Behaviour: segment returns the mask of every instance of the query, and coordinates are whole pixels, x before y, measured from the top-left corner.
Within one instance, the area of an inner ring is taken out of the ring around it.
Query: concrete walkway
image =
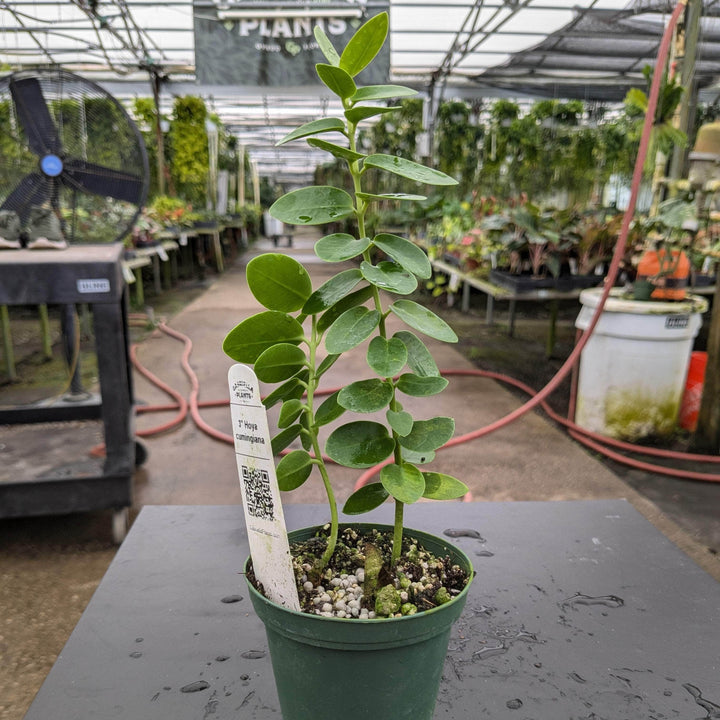
[[[0,526],[0,608],[0,720],[20,720],[115,553],[108,539],[108,517],[102,513],[71,517],[5,521]],[[470,487],[473,501],[500,500],[558,501],[599,498],[625,498],[698,563],[720,580],[719,559],[659,510],[658,506],[632,488],[538,413],[531,412],[510,426],[483,438],[439,453],[431,468],[459,477]],[[150,456],[136,475],[133,515],[146,504],[240,504],[240,493],[233,447],[202,432],[190,418],[176,429],[143,440]],[[273,249],[271,242],[261,240],[229,269],[210,283],[205,293],[168,321],[171,327],[187,335],[193,342],[190,363],[198,377],[200,402],[228,399],[226,374],[232,362],[222,351],[221,343],[228,330],[258,308],[244,281],[244,263],[257,252]],[[516,408],[519,400],[494,381],[470,377],[452,377],[447,391],[432,399],[407,399],[419,416],[448,415],[456,418],[456,433],[465,433],[494,421]],[[187,397],[192,388],[181,366],[182,343],[156,330],[139,345],[138,356],[143,365]],[[307,264],[315,287],[332,274],[330,266],[313,260],[312,247],[316,233],[299,232],[292,248],[280,248]],[[336,364],[326,378],[328,388],[368,376],[362,347],[352,352],[349,365]],[[431,343],[441,369],[460,369],[473,367],[451,346]],[[324,496],[319,480],[312,480],[283,499],[290,503],[324,503]],[[138,403],[153,406],[169,402],[165,394],[136,374],[135,392]],[[203,421],[223,434],[230,433],[229,409],[223,405],[201,410]],[[332,476],[340,502],[352,492],[360,471],[337,467]],[[138,414],[137,429],[153,428],[172,419],[173,412]],[[406,525],[413,526],[413,506],[406,509]]]

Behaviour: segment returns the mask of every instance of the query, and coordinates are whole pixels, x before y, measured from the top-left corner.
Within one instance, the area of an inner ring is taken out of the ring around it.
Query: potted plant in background
[[[580,358],[575,422],[590,430],[629,441],[670,436],[676,429],[694,340],[698,333],[708,304],[704,298],[685,293],[691,266],[685,252],[698,228],[694,204],[679,197],[661,203],[656,214],[636,225],[655,234],[646,240],[645,249],[639,261],[633,289],[614,288],[604,307],[603,314]],[[582,331],[586,328],[600,299],[601,289],[587,289],[580,294],[581,310],[575,326]]]
[[[695,203],[679,198],[673,198],[660,203],[657,214],[650,217],[643,223],[647,236],[647,247],[639,260],[634,287],[634,298],[641,300],[653,299],[660,300],[684,300],[689,282],[691,267],[690,261],[686,251],[692,247],[694,237],[698,230],[698,221]]]
[[[279,143],[303,139],[346,163],[354,192],[331,186],[314,186],[293,191],[278,199],[269,210],[276,219],[292,225],[320,225],[348,217],[356,219],[357,235],[334,233],[319,239],[314,250],[323,261],[341,263],[339,272],[314,291],[306,271],[294,258],[273,252],[256,257],[247,266],[247,283],[264,310],[241,322],[227,336],[222,347],[233,360],[253,366],[258,379],[279,385],[264,401],[267,407],[281,403],[273,451],[277,454],[299,437],[303,448],[290,451],[276,466],[280,489],[287,491],[302,485],[316,470],[329,500],[329,524],[290,534],[301,606],[310,612],[295,612],[270,601],[249,580],[254,607],[265,624],[284,720],[308,720],[327,708],[351,720],[369,717],[427,719],[432,717],[451,626],[463,608],[473,570],[467,557],[446,540],[404,528],[404,507],[421,499],[455,499],[467,492],[465,484],[449,476],[421,468],[455,432],[451,417],[416,420],[402,407],[402,395],[432,397],[446,386],[427,347],[413,330],[440,341],[457,341],[453,330],[430,310],[404,298],[432,273],[426,254],[405,237],[384,233],[368,238],[364,218],[374,203],[391,198],[364,192],[367,173],[389,172],[420,183],[450,186],[452,177],[405,159],[383,154],[364,155],[356,145],[358,123],[388,110],[368,103],[414,93],[400,86],[356,86],[355,77],[371,62],[384,43],[388,32],[388,14],[380,13],[361,26],[340,55],[319,27],[315,36],[328,62],[316,67],[320,80],[343,100],[344,117],[319,119],[297,128]],[[385,462],[378,480],[353,493],[342,508],[346,514],[362,514],[391,499],[395,508],[393,526],[354,525],[342,530],[331,475],[318,439],[322,427],[351,411],[361,418],[342,424],[331,431],[323,451],[334,461],[350,468],[366,468]],[[367,341],[366,361],[372,378],[351,382],[318,404],[318,387],[325,373],[347,353]],[[389,334],[390,316],[405,322],[408,328]],[[319,137],[329,132],[341,135],[342,145]],[[384,413],[385,422],[363,419],[370,413]],[[371,264],[374,250],[391,259]],[[393,194],[392,199],[419,200],[421,196]],[[397,298],[385,305],[384,294]]]
[[[484,218],[479,226],[496,243],[505,247],[510,263],[509,269],[493,268],[490,274],[490,280],[517,292],[526,292],[537,289],[554,287],[560,271],[559,246],[560,236],[552,213],[543,211],[539,206],[529,202],[525,196],[516,200],[512,200],[506,208]]]

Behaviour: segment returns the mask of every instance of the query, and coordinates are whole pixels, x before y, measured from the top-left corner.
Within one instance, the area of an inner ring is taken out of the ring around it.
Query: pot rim
[[[652,315],[665,314],[672,315],[701,314],[706,312],[709,306],[707,300],[702,296],[687,294],[685,299],[676,301],[649,299],[651,300],[638,300],[626,295],[623,288],[613,288],[603,309],[604,313],[625,313],[641,315]],[[594,310],[599,303],[603,288],[590,288],[582,291],[579,300],[581,305]]]

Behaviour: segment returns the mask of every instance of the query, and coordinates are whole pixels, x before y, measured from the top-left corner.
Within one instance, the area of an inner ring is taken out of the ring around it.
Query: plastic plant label
[[[300,607],[292,565],[287,533],[273,458],[266,411],[261,401],[258,380],[252,369],[242,364],[235,364],[230,368],[228,375],[231,414],[235,451],[251,556],[256,579],[263,585],[267,598],[289,609],[299,611]]]

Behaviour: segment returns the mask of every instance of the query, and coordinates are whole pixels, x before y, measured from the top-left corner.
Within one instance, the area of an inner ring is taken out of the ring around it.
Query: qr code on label
[[[243,465],[242,468],[242,476],[244,487],[247,506],[249,514],[254,517],[269,520],[274,520],[274,508],[268,473],[264,470],[260,469],[249,468]]]

